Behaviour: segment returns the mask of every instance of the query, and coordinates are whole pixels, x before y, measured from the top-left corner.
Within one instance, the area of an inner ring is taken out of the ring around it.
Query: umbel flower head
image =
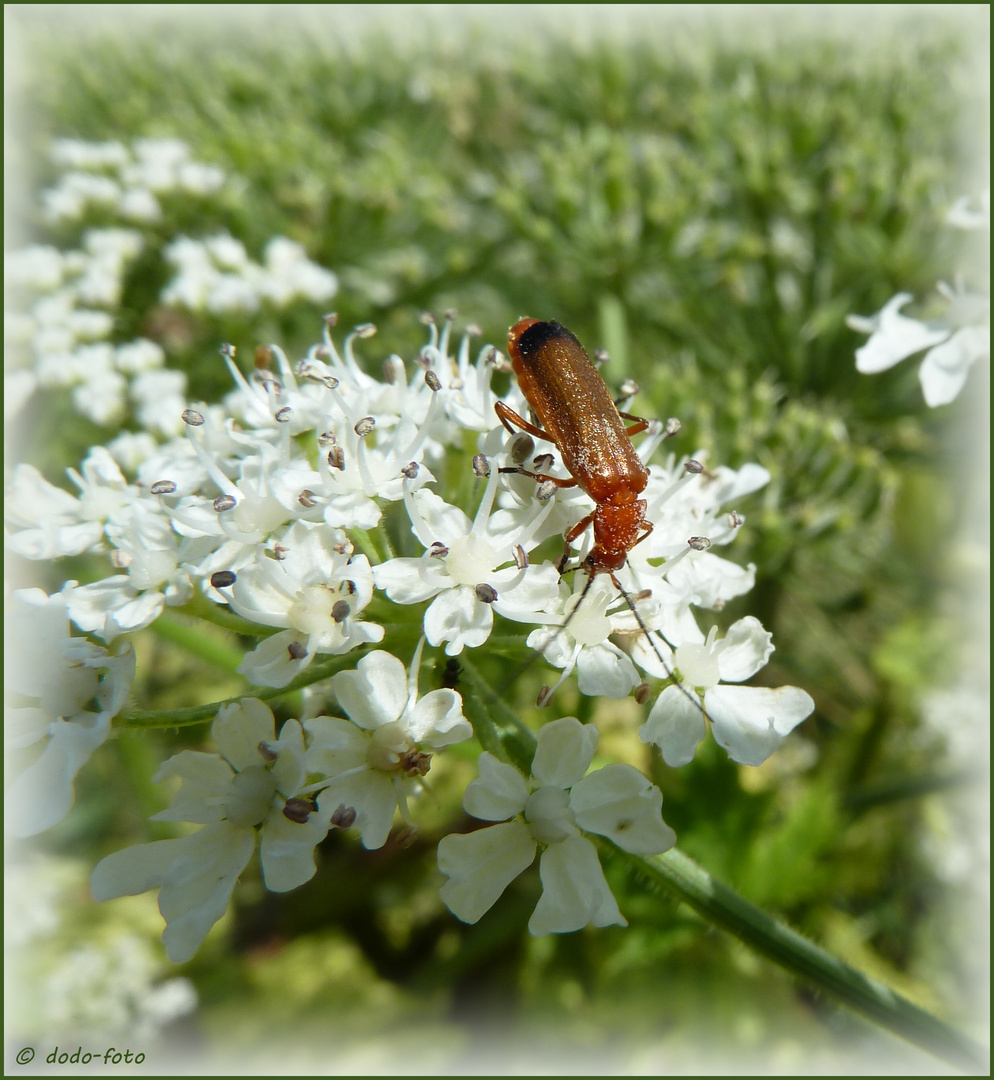
[[[12,548],[30,559],[89,554],[108,559],[110,573],[86,584],[67,582],[57,600],[62,617],[108,646],[73,637],[84,663],[106,670],[107,701],[91,723],[76,710],[42,733],[51,748],[38,761],[61,762],[59,797],[46,797],[62,816],[71,802],[72,778],[123,703],[128,638],[174,607],[195,615],[207,604],[226,609],[213,616],[256,638],[237,668],[251,683],[278,689],[310,683],[302,716],[277,729],[271,710],[253,697],[220,708],[211,730],[216,752],[185,751],[164,763],[156,778],[180,781],[173,803],[155,819],[198,824],[199,830],[111,854],[94,870],[93,894],[102,900],[158,888],[168,954],[180,962],[191,957],[228,906],[234,886],[258,848],[264,886],[279,893],[303,885],[315,872],[315,847],[331,828],[355,828],[365,849],[383,847],[398,816],[410,828],[435,755],[473,735],[459,693],[449,687],[419,694],[418,675],[427,644],[454,657],[520,627],[529,644],[585,694],[624,698],[648,675],[663,687],[641,732],[672,766],[689,760],[708,727],[736,761],[759,764],[814,706],[803,690],[738,687],[767,661],[773,645],[756,619],[741,619],[721,638],[701,632],[695,609],[715,610],[750,590],[756,573],[708,550],[733,543],[744,520],[730,505],[770,479],[760,466],[704,468],[702,453],[649,466],[645,497],[653,531],[615,574],[566,579],[542,546],[590,516],[593,501],[578,487],[541,484],[514,471],[533,450],[497,423],[489,382],[497,353],[488,346],[470,363],[468,330],[454,357],[449,355],[451,320],[431,329],[410,376],[399,357],[388,358],[384,382],[363,371],[354,350],[376,332],[369,323],[355,328],[339,351],[327,316],[322,342],[294,366],[276,345],[262,348],[251,375],[239,370],[232,347],[221,349],[236,388],[222,405],[193,402],[181,410],[178,430],[162,412],[152,428],[94,448],[71,478],[79,494],[72,497],[27,467],[15,470],[6,510]],[[501,760],[504,734],[484,708],[487,751],[465,796],[466,811],[492,824],[441,841],[442,899],[461,920],[475,922],[537,857],[543,892],[529,924],[535,934],[625,923],[601,870],[598,852],[608,839],[631,854],[663,853],[676,839],[661,817],[661,792],[631,765],[609,764],[590,773],[598,731],[569,717],[542,725],[529,778]],[[404,622],[421,638],[409,669],[387,648],[370,652],[345,671],[328,659],[384,641]],[[636,448],[645,461],[679,423],[653,426]],[[550,454],[528,463],[545,476],[563,471]],[[579,565],[593,540],[589,530],[575,538]],[[45,828],[57,817],[33,814],[34,825]]]
[[[441,899],[464,922],[477,922],[513,880],[531,864],[541,846],[540,870],[543,892],[528,925],[532,934],[569,932],[588,926],[627,925],[604,878],[595,846],[584,833],[602,835],[629,852],[643,855],[660,854],[674,845],[676,836],[661,818],[662,793],[632,766],[613,763],[587,775],[598,741],[598,729],[567,716],[541,727],[529,779],[485,751],[480,757],[480,776],[467,787],[463,806],[473,816],[498,823],[468,834],[444,836],[438,847],[438,867],[449,879],[440,890]]]

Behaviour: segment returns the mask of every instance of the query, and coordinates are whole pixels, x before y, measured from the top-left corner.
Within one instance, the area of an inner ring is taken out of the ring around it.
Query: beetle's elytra
[[[522,391],[541,426],[532,424],[502,402],[495,403],[496,413],[509,432],[517,428],[554,443],[571,478],[563,479],[518,468],[505,468],[560,487],[580,486],[596,503],[594,510],[571,528],[565,538],[568,546],[592,524],[595,544],[583,563],[592,576],[603,571],[612,575],[625,564],[629,551],[649,534],[653,526],[645,519],[646,501],[640,498],[650,475],[631,443],[631,436],[647,429],[648,421],[619,412],[604,381],[576,336],[557,322],[523,318],[509,329],[508,344],[513,368]],[[627,429],[623,420],[635,422]]]

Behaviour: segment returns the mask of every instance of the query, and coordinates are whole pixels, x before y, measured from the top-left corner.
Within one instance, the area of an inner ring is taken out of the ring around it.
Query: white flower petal
[[[303,729],[299,721],[292,718],[283,724],[277,741],[269,744],[269,750],[279,755],[271,768],[277,790],[286,797],[290,797],[305,784],[305,745]]]
[[[313,661],[313,653],[307,649],[307,638],[295,629],[289,629],[269,636],[261,640],[254,650],[247,653],[237,669],[238,673],[245,676],[253,685],[281,688],[286,686]],[[292,656],[289,650],[291,645],[305,649],[304,656],[297,658]]]
[[[413,492],[412,499],[424,523],[425,529],[422,529],[419,523],[414,523],[414,530],[426,548],[437,542],[449,545],[454,541],[469,534],[472,523],[462,510],[445,502],[440,496],[425,488]]]
[[[57,719],[48,727],[51,735],[41,755],[12,781],[5,794],[5,828],[13,836],[25,837],[37,834],[53,826],[63,819],[73,805],[75,776],[97,747],[105,741],[110,731],[110,713],[80,713],[70,722]]]
[[[508,822],[495,825],[467,834],[451,834],[442,838],[438,845],[438,863],[440,871],[450,879],[440,888],[439,895],[455,916],[466,923],[476,923],[496,901],[510,883],[532,863],[537,845],[522,822]]]
[[[181,778],[181,784],[168,808],[152,816],[153,821],[183,821],[207,825],[221,820],[225,817],[224,800],[229,793],[234,773],[231,767],[219,755],[185,750],[169,759],[158,769],[153,778],[157,783],[175,776]]]
[[[899,314],[900,309],[913,299],[910,293],[900,293],[891,299],[873,319],[874,330],[868,342],[856,351],[856,366],[858,371],[865,374],[876,373],[888,369],[907,357],[942,341],[950,334],[947,328],[931,328],[926,324]],[[866,323],[847,320],[854,329],[863,329]]]
[[[455,587],[447,590],[438,596],[429,607],[424,618],[424,630],[428,642],[435,647],[447,641],[446,650],[447,655],[458,655],[466,647],[475,648],[485,643],[490,634],[493,623],[493,613],[490,605],[477,600],[473,590],[466,587]]]
[[[112,854],[98,863],[91,878],[91,888],[95,899],[102,900],[140,893],[160,886],[159,907],[167,923],[163,938],[169,958],[175,963],[182,963],[192,958],[212,926],[226,912],[233,888],[254,850],[253,830],[237,829],[224,821],[184,837],[135,846]]]
[[[373,578],[377,588],[384,590],[390,599],[397,603],[406,604],[422,602],[451,586],[451,581],[439,560],[432,560],[426,564],[424,560],[411,558],[395,558],[372,568]]]
[[[319,813],[327,820],[339,805],[356,810],[355,828],[359,831],[363,846],[369,850],[374,850],[383,846],[389,835],[397,807],[398,799],[394,780],[387,774],[377,769],[370,768],[358,773],[335,780],[318,797]]]
[[[675,668],[675,660],[671,647],[655,633],[650,641],[646,634],[640,634],[633,642],[631,648],[631,658],[649,674],[660,679],[665,679],[671,677]],[[657,651],[662,657],[666,664],[661,663]]]
[[[937,407],[949,403],[955,399],[963,388],[970,368],[976,360],[990,356],[989,331],[986,327],[968,326],[959,330],[946,341],[932,348],[926,355],[919,370],[919,376],[925,400],[930,407]]]
[[[760,687],[718,686],[705,693],[705,706],[712,723],[712,730],[716,741],[725,748],[732,760],[748,765],[760,765],[776,750],[785,736],[814,710],[814,702],[804,690],[790,686],[773,689]]]
[[[270,708],[257,698],[245,698],[237,702],[223,707],[213,722],[211,730],[212,738],[222,756],[235,771],[264,764],[266,760],[260,752],[260,743],[273,743],[276,737],[274,716]]]
[[[643,742],[652,743],[659,747],[666,763],[673,767],[685,765],[693,759],[697,747],[706,734],[706,724],[702,710],[689,699],[679,686],[668,686],[659,696],[654,704],[646,721],[639,730],[638,735]]]
[[[675,832],[661,819],[662,792],[637,770],[628,764],[610,764],[582,779],[572,787],[570,802],[578,827],[608,837],[625,850],[637,854],[659,854],[671,848],[676,842]]]
[[[137,594],[127,575],[115,575],[104,580],[87,585],[63,589],[71,619],[83,630],[95,633],[109,641],[120,634],[143,628],[155,620],[164,608],[164,596],[156,590]]]
[[[719,673],[722,680],[728,682],[740,682],[749,678],[764,666],[773,652],[772,636],[755,617],[746,616],[732,625],[716,649]]]
[[[7,751],[23,749],[48,736],[53,717],[50,712],[37,707],[27,707],[21,708],[7,707],[4,716],[4,746]]]
[[[641,680],[630,659],[611,642],[606,643],[583,648],[577,658],[578,686],[581,693],[592,696],[600,696],[619,699],[626,697]]]
[[[695,551],[670,572],[668,579],[669,583],[696,595],[696,605],[712,609],[754,588],[756,565],[751,563],[746,569],[708,551]]]
[[[541,784],[564,788],[568,788],[582,777],[590,766],[599,740],[599,732],[595,726],[582,724],[574,717],[564,717],[543,725],[537,735],[537,746],[532,765],[532,774]]]
[[[627,925],[606,882],[593,843],[576,835],[550,847],[540,857],[540,871],[543,893],[529,922],[529,932],[536,936],[551,933],[563,933],[578,930],[589,924],[599,927],[615,924]]]
[[[351,721],[322,716],[304,722],[304,727],[310,738],[310,745],[306,755],[307,767],[312,771],[319,772],[329,777],[334,777],[343,772],[357,768],[367,761],[370,744],[370,735]]]
[[[472,727],[462,712],[462,697],[450,689],[440,689],[430,692],[416,702],[407,719],[407,728],[412,739],[418,743],[423,743],[434,748],[441,748],[472,737]]]
[[[772,479],[769,471],[757,463],[747,463],[736,471],[725,466],[720,466],[715,470],[717,479],[713,492],[709,492],[714,506],[724,505],[731,501],[739,499],[765,486]]]
[[[360,660],[355,670],[339,672],[331,680],[332,691],[342,707],[354,723],[367,730],[373,730],[381,725],[395,721],[402,715],[406,707],[408,696],[407,673],[402,661],[387,652],[378,650],[368,654]]]
[[[504,821],[523,811],[528,795],[525,779],[514,767],[499,760],[493,755],[485,751],[479,757],[479,777],[469,783],[464,794],[463,805],[467,812],[477,818],[490,821]]]
[[[559,593],[559,573],[552,564],[529,565],[523,573],[513,567],[498,571],[489,576],[487,580],[497,590],[498,598],[492,607],[503,617],[522,622],[535,622],[537,616]]]
[[[304,884],[314,875],[316,868],[314,848],[325,838],[329,827],[327,818],[317,812],[310,813],[306,822],[299,823],[289,820],[280,810],[272,813],[263,827],[260,842],[260,857],[266,888],[274,892],[287,892]]]
[[[59,525],[53,522],[42,522],[38,528],[26,528],[7,537],[7,547],[18,555],[31,560],[49,560],[83,553],[98,544],[103,535],[103,526],[98,522],[88,522],[70,525]]]

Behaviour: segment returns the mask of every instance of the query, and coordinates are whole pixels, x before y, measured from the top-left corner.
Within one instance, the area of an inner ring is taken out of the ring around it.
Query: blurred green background
[[[927,315],[936,284],[970,263],[969,237],[943,224],[949,206],[984,181],[987,97],[974,44],[987,41],[986,7],[952,21],[937,14],[848,8],[848,15],[642,9],[296,8],[137,13],[96,7],[89,26],[56,9],[16,12],[7,170],[24,194],[13,235],[73,247],[81,226],[44,227],[31,194],[54,180],[49,141],[177,137],[239,181],[195,207],[176,198],[128,276],[114,339],[155,336],[191,378],[191,398],[216,399],[230,387],[216,345],[278,342],[294,359],[319,337],[321,311],[305,306],[228,319],[189,315],[163,323],[157,297],[167,280],[159,252],[169,237],[230,231],[256,259],[271,236],[287,235],[340,277],[339,326],[375,321],[379,332],[362,356],[411,358],[425,338],[417,313],[452,310],[498,345],[518,315],[554,318],[609,355],[607,382],[639,381],[634,413],[682,419],[677,454],[706,450],[711,463],[763,463],[773,482],[740,508],[748,522],[729,557],[758,564],[756,589],[720,614],[721,625],[754,613],[773,634],[777,652],[756,681],[805,687],[818,708],[764,768],[740,769],[707,743],[689,767],[668,770],[632,740],[639,709],[562,695],[561,710],[600,722],[604,750],[652,770],[682,848],[718,877],[845,959],[949,1019],[968,1026],[987,1011],[975,999],[987,970],[974,921],[955,902],[975,886],[970,820],[985,778],[963,773],[972,753],[985,761],[987,691],[962,678],[986,671],[987,649],[969,601],[986,580],[986,537],[962,531],[986,519],[970,481],[988,453],[977,432],[987,394],[985,370],[952,407],[926,410],[912,361],[874,378],[857,375],[847,314],[872,314],[898,291],[912,292]],[[185,969],[201,998],[198,1011],[162,1035],[168,1047],[190,1046],[200,1062],[252,1053],[260,1068],[280,1070],[283,1038],[313,1054],[314,1071],[514,1071],[670,1072],[754,1061],[763,1072],[808,1072],[814,1062],[884,1061],[915,1071],[929,1066],[609,864],[606,870],[631,927],[534,940],[525,931],[539,881],[525,874],[475,928],[457,923],[438,902],[434,844],[441,832],[463,828],[458,796],[473,764],[456,759],[417,842],[366,854],[350,835],[328,837],[315,880],[289,896],[267,895],[253,870],[236,892],[231,917]],[[164,797],[149,780],[162,758],[192,739],[121,732],[80,775],[76,810],[50,837],[47,850],[85,866],[126,843],[166,835],[143,823]],[[143,708],[218,698],[218,674],[150,633],[139,643]],[[16,457],[38,461],[51,481],[105,435],[56,401],[32,413]],[[111,919],[157,934],[153,895],[97,909],[79,877],[52,952],[107,933]],[[471,659],[498,682],[500,657],[477,652]],[[525,678],[515,705],[526,711],[535,687]]]

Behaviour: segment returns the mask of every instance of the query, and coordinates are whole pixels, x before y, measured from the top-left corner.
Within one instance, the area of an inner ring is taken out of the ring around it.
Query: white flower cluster
[[[43,214],[52,224],[78,220],[95,209],[110,213],[125,220],[143,224],[159,222],[164,215],[158,197],[174,192],[185,196],[202,197],[218,192],[226,180],[221,168],[192,160],[190,149],[182,140],[171,138],[135,140],[130,148],[119,142],[91,143],[74,139],[59,139],[54,142],[51,151],[52,161],[64,171],[55,185],[42,193]]]
[[[60,387],[70,388],[75,409],[96,424],[108,425],[123,418],[128,388],[139,408],[148,400],[161,400],[161,380],[165,374],[182,400],[186,381],[180,372],[163,373],[165,355],[158,345],[144,338],[121,344],[113,344],[114,310],[119,306],[125,271],[144,246],[141,234],[133,229],[104,228],[85,231],[80,249],[64,252],[48,245],[35,245],[5,254],[5,283],[13,300],[12,310],[5,311],[5,340],[9,360],[5,373],[5,416],[15,416],[35,390]]]
[[[472,360],[468,333],[450,356],[450,319],[419,352],[411,373],[398,355],[388,358],[382,382],[361,370],[353,349],[376,328],[360,325],[337,349],[328,317],[322,342],[294,366],[275,345],[257,352],[255,372],[247,379],[223,348],[236,387],[223,406],[190,405],[181,413],[186,432],[170,439],[128,435],[93,450],[73,479],[77,496],[55,487],[27,464],[16,468],[8,496],[9,545],[24,557],[45,558],[104,551],[116,572],[92,584],[67,583],[57,600],[78,628],[110,644],[148,625],[168,606],[186,606],[198,593],[259,628],[260,641],[238,668],[254,685],[279,688],[323,679],[317,658],[384,641],[384,627],[363,616],[370,604],[426,605],[410,675],[390,652],[375,650],[309,693],[308,715],[275,731],[272,712],[254,698],[221,708],[212,731],[218,754],[181,753],[159,773],[182,781],[173,803],[159,818],[201,824],[201,831],[112,854],[94,872],[94,893],[105,898],[158,887],[170,956],[186,960],[225,910],[235,882],[258,844],[266,885],[280,892],[300,885],[314,873],[314,847],[332,827],[355,827],[367,848],[382,846],[398,810],[404,818],[436,751],[472,735],[458,692],[443,689],[418,698],[417,674],[425,641],[453,656],[486,643],[498,617],[531,628],[528,642],[567,677],[576,670],[581,692],[618,698],[664,686],[640,732],[672,765],[688,762],[709,727],[735,761],[758,765],[814,707],[806,692],[735,686],[761,669],[773,651],[769,636],[753,617],[736,621],[723,637],[700,628],[694,608],[716,610],[751,587],[755,574],[707,550],[732,542],[743,520],[730,506],[769,479],[760,466],[706,468],[699,458],[649,465],[646,518],[655,526],[617,575],[632,603],[623,603],[610,574],[561,576],[554,558],[540,557],[540,546],[590,514],[591,500],[578,488],[544,488],[509,471],[535,452],[531,436],[509,435],[496,419],[490,377],[500,354],[486,346]],[[496,824],[441,844],[442,898],[463,920],[477,920],[541,849],[542,898],[531,921],[536,934],[624,922],[604,879],[589,833],[608,838],[634,854],[660,853],[675,841],[660,815],[661,793],[631,766],[610,765],[588,774],[597,742],[595,729],[566,717],[541,727],[530,780],[489,753],[481,758],[481,776],[466,792],[466,810]],[[385,557],[386,532],[369,537],[389,503],[407,514],[414,553]],[[677,425],[653,425],[637,450],[645,461]],[[444,469],[459,506],[431,489]],[[319,714],[328,688],[347,718]],[[516,389],[509,404],[526,408]],[[555,469],[547,454],[536,467]]]
[[[331,689],[351,719],[322,716],[303,722],[288,720],[276,736],[273,714],[263,702],[250,698],[222,709],[211,727],[217,755],[185,751],[165,762],[155,779],[178,777],[182,782],[171,806],[154,820],[193,822],[205,828],[178,838],[132,847],[105,857],[94,870],[91,889],[98,900],[160,888],[159,905],[168,924],[163,938],[170,958],[179,963],[192,958],[212,925],[225,913],[236,881],[258,845],[265,884],[270,891],[287,892],[307,882],[315,872],[314,849],[332,827],[357,827],[366,848],[379,848],[385,842],[396,811],[406,812],[406,801],[430,764],[432,750],[469,738],[473,730],[462,714],[459,694],[442,688],[418,698],[414,666],[409,684],[401,661],[379,650],[364,657],[355,671],[340,672],[331,679]]]
[[[120,307],[126,272],[138,255],[158,246],[163,212],[158,198],[172,192],[188,197],[209,197],[221,188],[226,178],[219,168],[192,160],[189,147],[178,139],[138,139],[130,148],[119,142],[93,143],[64,138],[53,144],[51,155],[56,165],[65,170],[56,185],[42,194],[43,215],[52,225],[109,219],[119,224],[85,229],[78,249],[65,251],[50,245],[33,245],[5,254],[5,345],[5,416],[17,416],[35,391],[60,387],[70,389],[75,410],[97,425],[109,426],[124,421],[129,406],[141,427],[170,436],[178,433],[187,388],[183,372],[164,369],[165,354],[159,345],[145,338],[114,342],[115,311]],[[159,297],[165,306],[215,314],[254,312],[264,305],[281,309],[299,300],[322,305],[337,293],[337,276],[309,260],[300,244],[279,236],[269,241],[262,266],[250,259],[240,240],[219,234],[202,241],[180,235],[165,247],[163,255],[176,272]]]
[[[165,249],[165,258],[176,269],[176,275],[162,292],[161,299],[167,306],[178,307],[220,315],[236,312],[254,312],[265,303],[281,309],[299,300],[322,305],[337,293],[338,281],[333,273],[308,260],[301,245],[282,237],[272,239],[265,249],[263,266],[251,260],[241,242],[227,235],[218,235],[201,241],[180,236]]]
[[[944,317],[923,322],[901,314],[901,309],[914,299],[910,293],[902,292],[895,296],[874,317],[849,316],[846,321],[851,329],[872,335],[856,353],[856,369],[865,374],[874,374],[888,369],[902,360],[928,349],[918,370],[925,403],[932,408],[950,403],[957,397],[965,384],[970,369],[975,361],[990,358],[989,296],[969,292],[961,280],[954,288],[941,281],[936,287],[946,304]],[[989,230],[989,189],[983,193],[979,209],[973,209],[966,198],[959,199],[947,214],[947,224],[966,230]]]

